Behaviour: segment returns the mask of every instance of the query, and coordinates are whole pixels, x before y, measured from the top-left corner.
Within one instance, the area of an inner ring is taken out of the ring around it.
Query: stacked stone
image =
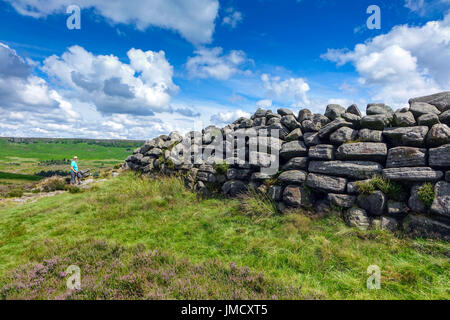
[[[343,218],[349,225],[364,229],[374,226],[391,230],[403,229],[412,235],[450,239],[450,91],[409,100],[410,106],[396,111],[384,104],[369,104],[364,116],[355,104],[347,108],[334,104],[328,105],[324,115],[313,113],[306,108],[295,114],[289,109],[280,109],[275,112],[259,109],[250,119],[241,118],[222,129],[212,126],[200,132],[191,132],[184,138],[176,132],[150,140],[125,161],[125,167],[147,173],[182,174],[186,179],[188,186],[202,193],[220,189],[226,196],[236,196],[251,187],[261,192],[267,193],[282,211],[290,208],[313,207],[319,210],[333,206],[344,208]],[[381,174],[385,179],[401,184],[407,192],[402,201],[394,201],[378,189],[369,195],[359,194],[358,182],[367,180]],[[419,200],[418,191],[423,183],[433,183],[435,198],[429,209]],[[242,149],[227,138],[240,135],[248,136],[248,128],[257,133],[269,133],[269,138],[249,137]],[[185,164],[186,150],[192,151],[192,144],[204,151],[214,149],[217,154],[205,152],[198,159],[192,158],[189,164]],[[279,152],[280,172],[272,175],[261,173],[261,167],[268,167]],[[218,159],[222,159],[231,152],[233,156],[225,159],[229,166],[225,172],[216,165]],[[244,152],[245,159],[257,159],[256,163],[239,160],[239,152]],[[274,129],[279,131],[279,136],[270,135]],[[252,148],[252,144],[258,144],[258,149]]]

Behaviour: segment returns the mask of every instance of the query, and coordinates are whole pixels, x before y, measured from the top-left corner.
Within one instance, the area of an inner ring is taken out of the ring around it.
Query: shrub
[[[14,190],[10,190],[7,195],[10,198],[18,198],[22,197],[24,192],[23,189],[12,189]]]
[[[242,214],[256,219],[258,221],[274,216],[278,214],[278,210],[276,205],[274,201],[265,193],[261,193],[253,189],[249,189],[247,192],[239,196],[240,203],[239,208]]]
[[[357,187],[359,193],[369,195],[373,193],[374,191],[379,190],[386,194],[389,199],[396,200],[402,200],[404,196],[404,191],[401,185],[397,183],[393,182],[378,175],[369,180],[355,183]]]
[[[418,190],[418,197],[420,201],[424,204],[426,208],[430,208],[435,198],[435,193],[433,185],[430,183],[424,183]]]
[[[75,186],[67,185],[66,188],[67,191],[72,194],[75,194],[84,192],[84,189],[82,189],[77,186]]]
[[[230,166],[226,161],[222,161],[224,162],[215,163],[214,168],[218,174],[226,175],[228,170]]]
[[[57,176],[55,176],[50,178],[42,180],[38,185],[38,186],[42,191],[47,192],[51,192],[61,190],[66,190],[66,188],[67,184],[65,179]]]

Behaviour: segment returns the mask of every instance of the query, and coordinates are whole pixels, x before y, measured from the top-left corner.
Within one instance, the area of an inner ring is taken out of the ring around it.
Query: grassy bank
[[[449,267],[450,245],[439,241],[406,239],[379,230],[361,231],[346,227],[335,213],[321,218],[307,217],[299,212],[282,216],[272,213],[271,206],[259,201],[208,199],[199,199],[196,194],[186,190],[181,182],[175,178],[150,181],[129,173],[106,182],[85,193],[60,195],[21,206],[0,208],[0,298],[181,298],[338,299],[449,299]],[[69,293],[65,287],[66,276],[64,272],[69,265],[79,265],[82,275],[82,291]],[[379,265],[382,277],[380,290],[366,289],[367,269],[369,265]]]

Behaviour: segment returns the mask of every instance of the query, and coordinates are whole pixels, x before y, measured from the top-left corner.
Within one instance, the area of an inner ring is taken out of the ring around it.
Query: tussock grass
[[[274,213],[268,203],[259,200],[242,205],[242,200],[208,199],[198,200],[196,194],[185,189],[182,181],[175,177],[152,180],[129,173],[110,180],[84,193],[76,194],[66,193],[19,206],[0,206],[0,292],[2,298],[125,299],[196,298],[320,299],[449,299],[450,244],[439,241],[401,238],[380,230],[362,231],[347,227],[336,214],[327,214],[320,219],[297,212],[282,215]],[[72,264],[78,264],[82,270],[82,292],[66,293],[65,285],[67,277],[59,274]],[[374,264],[381,268],[381,290],[366,289],[367,267]]]

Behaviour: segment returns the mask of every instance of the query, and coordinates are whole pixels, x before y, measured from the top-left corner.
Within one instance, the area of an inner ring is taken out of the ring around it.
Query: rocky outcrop
[[[177,174],[185,178],[187,186],[204,194],[218,191],[229,197],[235,197],[251,188],[267,194],[282,211],[300,207],[316,208],[320,211],[332,206],[342,208],[344,220],[351,226],[363,229],[373,227],[394,231],[400,229],[413,236],[449,239],[450,220],[450,97],[450,92],[410,99],[410,107],[395,111],[385,104],[369,104],[364,115],[355,104],[346,108],[336,104],[328,105],[324,115],[314,113],[307,109],[302,109],[297,114],[283,107],[276,112],[258,109],[250,119],[241,118],[223,128],[210,126],[199,132],[190,132],[184,136],[175,132],[148,141],[125,160],[124,167],[145,174]],[[423,197],[427,197],[427,206],[422,201]],[[427,189],[430,194],[423,194]]]

